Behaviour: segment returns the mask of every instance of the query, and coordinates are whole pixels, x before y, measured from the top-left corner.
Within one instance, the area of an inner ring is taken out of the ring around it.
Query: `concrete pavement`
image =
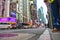
[[[0,33],[12,33],[17,34],[17,36],[11,37],[7,37],[1,38],[0,36],[0,40],[60,40],[60,32],[53,32],[49,29],[44,30],[46,29],[44,28],[39,28],[35,29],[21,29],[9,30],[0,30]]]
[[[48,29],[47,28],[41,36],[40,34],[40,37],[36,40],[51,40],[50,34]]]
[[[51,36],[51,40],[60,40],[60,31],[56,32],[52,32],[52,30],[50,28],[49,31]]]
[[[23,33],[14,33],[12,34],[17,34],[17,36],[9,37],[0,37],[0,40],[28,40],[30,38],[34,37],[36,35],[34,34]]]
[[[0,30],[0,33],[27,33],[38,34],[42,34],[44,32],[45,28],[38,28],[34,29],[18,29],[6,30]]]
[[[0,30],[0,33],[7,33],[5,34],[10,33],[14,33],[18,34],[18,36],[10,37],[6,37],[2,38],[0,37],[1,40],[37,40],[43,32],[44,32],[45,28],[38,28],[34,29],[18,29],[6,30]]]

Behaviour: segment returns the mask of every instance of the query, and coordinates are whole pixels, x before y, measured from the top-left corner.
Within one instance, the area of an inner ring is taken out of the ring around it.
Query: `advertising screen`
[[[15,2],[11,2],[10,5],[10,17],[16,18],[16,3]]]
[[[16,18],[12,18],[8,17],[10,18],[0,18],[0,22],[16,22]]]
[[[10,17],[16,18],[16,12],[12,11],[10,13]]]

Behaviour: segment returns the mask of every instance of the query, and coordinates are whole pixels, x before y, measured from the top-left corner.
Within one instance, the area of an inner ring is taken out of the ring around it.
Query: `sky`
[[[43,14],[45,15],[43,15],[46,21],[46,25],[48,22],[48,21],[46,17],[47,13],[47,7],[45,3],[44,4],[44,0],[37,0],[37,11],[38,13],[38,9],[41,7],[43,7]]]
[[[39,9],[42,4],[44,7],[43,3],[44,5],[43,1],[45,0],[37,0],[37,11]]]

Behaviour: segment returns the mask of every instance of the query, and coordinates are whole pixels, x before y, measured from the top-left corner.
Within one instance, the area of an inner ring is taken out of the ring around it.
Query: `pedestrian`
[[[40,22],[39,19],[36,19],[35,22],[38,28],[40,26]]]
[[[52,21],[53,27],[53,31],[55,31],[59,30],[59,27],[57,23],[58,23],[58,20],[60,16],[59,9],[60,11],[60,0],[52,0],[54,1],[50,0],[50,4],[51,12],[53,16],[52,15],[53,23]]]

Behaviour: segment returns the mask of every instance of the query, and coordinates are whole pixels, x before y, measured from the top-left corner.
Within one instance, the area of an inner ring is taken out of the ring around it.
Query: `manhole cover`
[[[0,32],[0,37],[13,37],[18,35],[16,34],[8,34],[10,33],[2,34]]]

